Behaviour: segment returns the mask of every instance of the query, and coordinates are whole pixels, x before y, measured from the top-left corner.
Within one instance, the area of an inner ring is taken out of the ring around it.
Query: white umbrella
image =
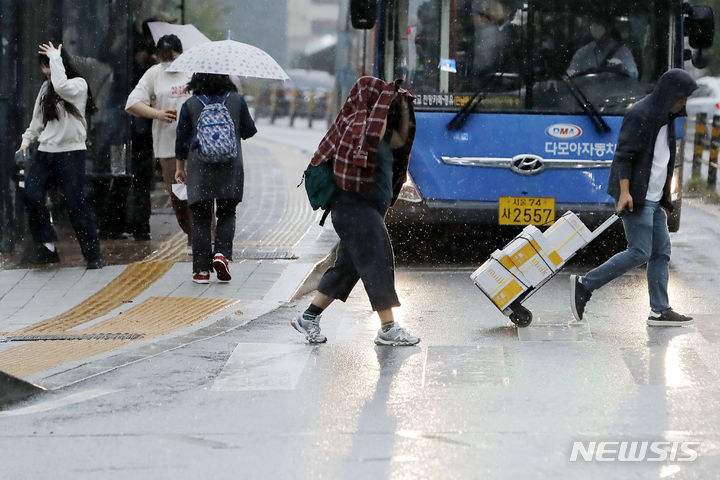
[[[243,43],[231,40],[223,40],[202,44],[185,51],[170,65],[166,71],[171,72],[184,72],[222,74],[261,78],[285,80],[289,78],[286,73],[271,56],[259,48]]]
[[[198,30],[194,25],[190,24],[181,25],[164,22],[148,22],[148,26],[153,37],[155,44],[163,36],[173,34],[179,38],[182,44],[183,50],[187,50],[203,43],[212,41]]]

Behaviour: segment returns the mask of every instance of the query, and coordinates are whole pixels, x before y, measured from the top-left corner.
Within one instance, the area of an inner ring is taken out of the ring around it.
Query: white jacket
[[[137,103],[142,102],[154,108],[161,110],[176,110],[178,116],[185,101],[191,96],[186,87],[192,76],[192,73],[176,72],[165,72],[171,62],[165,62],[151,66],[143,75],[137,85],[129,95],[125,107],[126,111]],[[170,123],[153,119],[152,124],[153,150],[155,158],[175,158],[175,148],[177,121]]]
[[[41,87],[35,102],[31,122],[28,128],[22,135],[22,146],[29,146],[37,139],[39,143],[38,150],[51,153],[86,150],[86,138],[87,134],[84,116],[82,120],[69,113],[63,108],[62,103],[57,103],[58,119],[44,123],[40,103],[48,88],[48,84],[46,80]],[[49,53],[51,76],[50,80],[57,94],[64,100],[73,104],[82,115],[84,115],[88,96],[88,86],[85,80],[79,77],[68,80],[59,51],[54,51]]]

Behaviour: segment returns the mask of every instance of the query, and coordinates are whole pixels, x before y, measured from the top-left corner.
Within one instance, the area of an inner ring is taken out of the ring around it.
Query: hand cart
[[[567,262],[572,259],[577,251],[571,254],[548,276],[535,286],[530,286],[508,305],[502,309],[498,307],[488,293],[484,290],[478,287],[494,305],[518,327],[528,327],[532,321],[532,312],[521,304],[528,299],[559,272],[560,272]],[[616,222],[621,217],[617,214],[612,214],[609,218],[604,221],[598,228],[591,232],[587,242],[577,249],[583,248],[594,240]],[[525,285],[524,281],[518,279],[521,284]]]

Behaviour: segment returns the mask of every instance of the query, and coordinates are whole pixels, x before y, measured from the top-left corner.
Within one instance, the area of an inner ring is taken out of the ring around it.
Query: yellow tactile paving
[[[64,364],[109,351],[130,343],[164,335],[173,331],[193,324],[237,302],[232,300],[200,298],[152,297],[142,303],[114,317],[82,330],[73,330],[72,334],[109,333],[137,333],[143,336],[136,340],[71,340],[37,341],[0,352],[0,370],[20,378]]]
[[[175,262],[183,262],[192,260],[187,254],[187,235],[179,231],[143,261],[130,264],[123,272],[94,295],[66,312],[21,330],[2,334],[10,337],[58,335],[62,336],[100,334],[136,334],[141,336],[136,339],[112,338],[102,339],[88,338],[37,340],[0,351],[0,370],[20,378],[59,366],[65,363],[79,360],[103,353],[131,343],[163,335],[195,323],[237,302],[223,299],[163,297],[153,297],[114,317],[83,329],[83,325],[103,316],[134,299],[168,271]]]
[[[187,235],[183,232],[178,232],[162,244],[159,249],[143,260],[146,261],[167,261],[174,262],[191,261],[192,257],[188,256],[186,252],[187,246]]]
[[[62,333],[72,328],[104,315],[116,308],[132,300],[169,270],[173,263],[166,261],[144,261],[131,264],[117,277],[96,293],[83,302],[64,313],[14,333],[15,335],[46,334]]]
[[[74,340],[70,341],[43,341],[29,343],[0,352],[0,370],[20,378],[31,374],[49,369],[67,362],[78,360],[102,353],[122,346],[132,342],[132,340]]]
[[[237,302],[236,300],[204,298],[156,297],[151,297],[142,303],[125,312],[114,317],[82,330],[76,330],[72,333],[140,333],[146,338],[157,336],[191,324]]]

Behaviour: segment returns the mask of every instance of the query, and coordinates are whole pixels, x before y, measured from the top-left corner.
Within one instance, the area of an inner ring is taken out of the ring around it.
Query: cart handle
[[[591,232],[592,237],[591,241],[594,240],[601,234],[611,226],[620,218],[629,213],[625,210],[621,211],[621,212],[613,214],[609,217],[599,226],[595,230]]]

